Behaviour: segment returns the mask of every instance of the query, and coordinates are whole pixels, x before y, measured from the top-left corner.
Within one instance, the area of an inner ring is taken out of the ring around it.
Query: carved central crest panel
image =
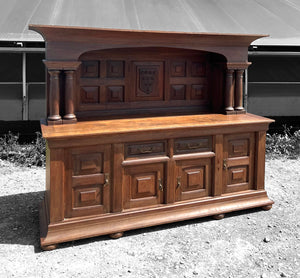
[[[163,100],[163,62],[134,62],[135,72],[136,87],[135,92],[134,99],[139,101],[156,100]]]
[[[158,72],[156,68],[140,68],[139,71],[139,90],[149,95],[150,94],[153,92],[154,87],[157,82],[157,74]]]

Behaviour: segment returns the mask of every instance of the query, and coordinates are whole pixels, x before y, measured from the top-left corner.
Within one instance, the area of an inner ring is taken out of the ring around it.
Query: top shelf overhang
[[[137,47],[168,47],[201,50],[219,53],[225,56],[229,62],[243,62],[247,61],[248,47],[252,42],[260,38],[266,37],[266,35],[254,34],[233,34],[211,33],[168,32],[162,31],[144,31],[130,30],[104,29],[81,27],[73,27],[42,25],[29,25],[29,29],[37,32],[41,34],[47,43],[47,48],[46,59],[51,60],[72,60],[77,59],[84,52],[94,50]],[[63,50],[68,50],[67,53]]]

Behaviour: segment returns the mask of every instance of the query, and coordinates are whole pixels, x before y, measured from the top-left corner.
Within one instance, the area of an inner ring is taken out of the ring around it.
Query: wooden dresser
[[[41,245],[44,250],[54,249],[58,243],[107,234],[116,239],[128,230],[212,215],[219,220],[228,212],[257,207],[269,210],[274,202],[268,198],[264,187],[265,143],[266,131],[272,120],[246,113],[243,107],[243,72],[248,67],[247,56],[249,43],[263,36],[250,35],[146,32],[51,26],[31,25],[30,28],[42,34],[46,42],[47,92],[47,119],[41,123],[43,135],[47,142],[46,194],[40,210]]]

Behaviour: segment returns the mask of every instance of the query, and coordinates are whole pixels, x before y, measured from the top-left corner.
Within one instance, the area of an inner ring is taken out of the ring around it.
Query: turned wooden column
[[[72,123],[77,121],[76,117],[74,113],[74,92],[75,88],[74,83],[74,79],[75,71],[73,70],[68,70],[66,71],[65,72],[65,114],[63,118],[64,123]]]
[[[239,69],[235,71],[235,105],[234,109],[241,112],[245,110],[243,106],[243,74],[244,70],[243,69]]]
[[[225,98],[225,113],[227,114],[231,114],[233,111],[234,113],[233,102],[234,101],[233,94],[234,90],[233,77],[234,70],[232,69],[227,69],[226,76],[226,81]]]
[[[50,79],[49,98],[49,109],[48,124],[60,124],[61,122],[61,118],[59,109],[60,103],[60,94],[59,79],[60,71],[58,70],[49,70]]]

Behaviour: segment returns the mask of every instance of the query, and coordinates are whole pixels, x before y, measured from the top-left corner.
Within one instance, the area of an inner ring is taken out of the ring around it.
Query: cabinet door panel
[[[246,190],[252,189],[253,187],[254,158],[254,134],[246,133],[247,134],[230,135],[224,136],[224,155],[223,184],[223,193],[228,193]]]
[[[110,145],[98,145],[100,146],[74,148],[67,150],[66,178],[65,211],[65,217],[73,217],[105,213],[109,212],[110,200],[110,187],[109,182],[110,164],[109,160],[110,154]]]
[[[164,174],[165,170],[164,169],[165,166],[164,163],[154,163],[154,164],[127,166],[124,168],[123,189],[124,194],[123,198],[124,202],[123,206],[125,209],[148,206],[155,205],[163,203],[164,199],[164,195],[163,193],[165,181]]]
[[[177,183],[176,188],[176,201],[181,201],[191,199],[199,198],[209,196],[211,193],[211,158],[201,158],[203,159],[198,159],[184,160],[176,161],[176,171],[177,175],[176,179]]]

